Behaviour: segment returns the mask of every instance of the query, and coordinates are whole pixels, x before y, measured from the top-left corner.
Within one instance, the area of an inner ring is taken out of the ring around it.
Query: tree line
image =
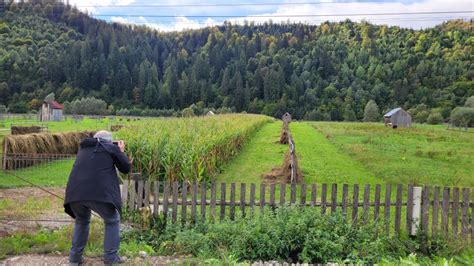
[[[425,121],[433,113],[445,120],[455,107],[464,105],[466,99],[474,94],[474,78],[472,21],[453,20],[429,29],[417,30],[347,21],[336,23],[325,22],[318,26],[298,23],[271,23],[234,25],[230,23],[201,29],[164,33],[146,27],[110,23],[92,18],[74,7],[57,0],[33,0],[6,3],[0,13],[0,104],[9,105],[10,111],[23,112],[38,108],[47,94],[55,93],[57,101],[70,103],[90,96],[105,101],[109,110],[133,109],[144,110],[182,110],[193,105],[211,109],[223,108],[238,112],[262,113],[278,117],[288,111],[297,119],[345,121],[363,120],[366,104],[372,100],[382,112],[398,106],[412,111]]]

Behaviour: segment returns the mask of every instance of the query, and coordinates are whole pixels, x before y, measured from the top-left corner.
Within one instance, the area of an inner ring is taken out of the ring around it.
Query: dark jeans
[[[113,263],[119,261],[118,251],[120,243],[119,227],[120,221],[120,216],[117,210],[112,204],[92,201],[83,201],[81,202],[76,202],[69,204],[76,217],[75,222],[74,233],[72,241],[72,246],[69,255],[69,261],[72,263],[77,263],[82,262],[82,257],[84,249],[87,243],[89,232],[89,227],[91,215],[91,210],[99,214],[104,221],[105,226],[104,243],[104,262]]]

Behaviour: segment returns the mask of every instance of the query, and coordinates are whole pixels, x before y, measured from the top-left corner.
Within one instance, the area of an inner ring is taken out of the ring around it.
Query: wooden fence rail
[[[387,184],[383,186],[378,184],[374,188],[370,185],[361,186],[357,184],[350,186],[346,184],[341,185],[335,184],[260,184],[258,190],[256,184],[235,183],[207,184],[168,182],[136,180],[125,180],[122,186],[122,198],[125,210],[134,211],[143,208],[150,208],[152,214],[156,216],[161,215],[175,223],[179,221],[185,223],[204,219],[221,220],[226,218],[233,219],[238,215],[242,216],[251,215],[258,211],[263,211],[267,207],[273,208],[281,205],[294,204],[316,208],[320,208],[322,214],[340,211],[354,223],[371,219],[382,222],[386,233],[398,233],[402,230],[415,235],[419,228],[429,233],[450,233],[469,238],[474,244],[474,192],[471,188],[431,187],[427,186],[421,187]]]

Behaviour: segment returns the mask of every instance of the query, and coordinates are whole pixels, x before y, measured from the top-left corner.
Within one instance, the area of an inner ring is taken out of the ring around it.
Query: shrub
[[[105,101],[91,97],[87,97],[89,98],[85,98],[77,99],[71,102],[66,102],[65,105],[65,112],[68,113],[72,114],[95,115],[102,115],[107,114],[108,110],[107,109],[107,105]]]
[[[464,106],[467,107],[469,107],[474,108],[474,96],[470,96],[472,97],[469,97],[466,101]]]
[[[370,100],[366,105],[364,111],[364,121],[367,122],[375,122],[379,121],[380,117],[380,114],[378,106],[373,100]]]
[[[450,121],[451,124],[458,127],[474,127],[474,108],[466,107],[457,107],[451,112]]]
[[[430,124],[434,125],[435,124],[439,124],[443,123],[444,120],[441,114],[442,113],[437,112],[433,112],[428,116],[427,121],[427,123]]]
[[[456,239],[452,236],[437,235],[431,236],[420,234],[415,237],[410,237],[405,234],[389,237],[383,234],[380,226],[373,222],[362,222],[352,225],[351,219],[347,219],[341,213],[322,215],[319,209],[294,206],[279,207],[273,210],[265,209],[263,213],[258,213],[253,216],[244,218],[239,217],[234,221],[226,220],[220,223],[198,223],[194,226],[184,225],[175,225],[164,228],[156,228],[153,245],[160,255],[190,255],[206,259],[222,259],[230,257],[238,261],[264,261],[273,260],[291,262],[322,263],[343,263],[372,264],[380,262],[383,258],[390,262],[414,254],[421,258],[432,258],[438,256],[452,257],[463,251],[465,243]],[[140,241],[144,240],[141,233]]]

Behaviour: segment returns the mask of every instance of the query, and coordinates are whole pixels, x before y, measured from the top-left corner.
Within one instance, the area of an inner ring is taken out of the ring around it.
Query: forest
[[[277,117],[288,111],[297,119],[344,121],[362,120],[365,107],[370,100],[376,103],[381,112],[400,106],[408,110],[425,112],[427,117],[433,109],[446,119],[455,107],[464,105],[467,99],[474,94],[474,78],[472,21],[452,20],[429,29],[417,30],[347,20],[343,22],[326,22],[317,26],[298,23],[274,23],[270,21],[263,24],[248,23],[236,25],[227,22],[220,26],[177,32],[161,32],[144,26],[117,24],[93,18],[74,7],[57,0],[33,0],[7,3],[0,2],[0,104],[8,106],[11,112],[26,112],[37,110],[47,95],[54,92],[57,101],[68,103],[86,97],[92,97],[105,101],[111,114],[126,107],[144,110],[181,110],[193,105],[213,109],[224,108],[237,112],[261,113]]]

